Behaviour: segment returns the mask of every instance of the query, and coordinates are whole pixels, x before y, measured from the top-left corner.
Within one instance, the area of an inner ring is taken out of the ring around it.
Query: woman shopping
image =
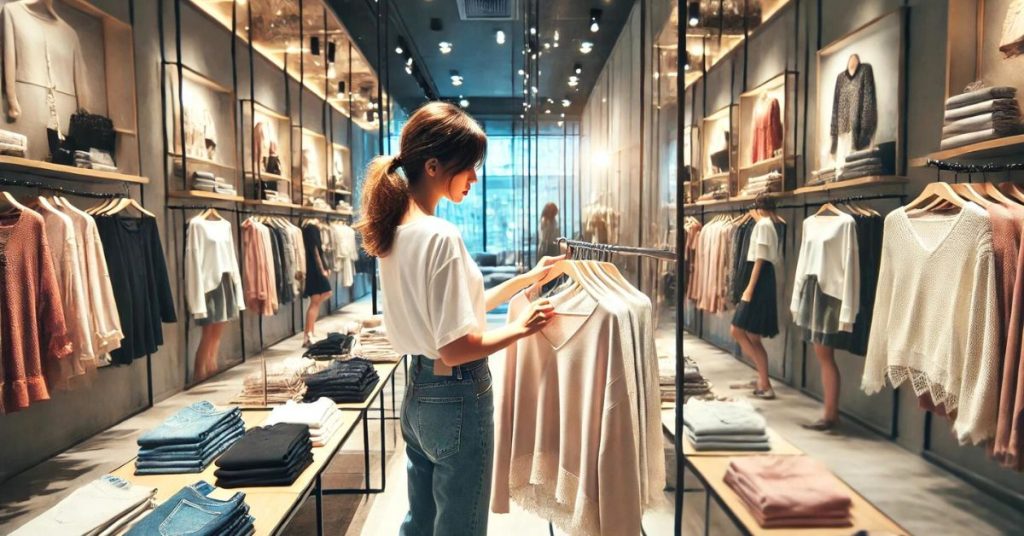
[[[544,327],[555,316],[551,303],[539,299],[510,325],[487,330],[485,313],[510,299],[518,291],[543,278],[558,257],[543,257],[535,269],[485,291],[481,272],[471,258],[455,225],[433,215],[442,198],[458,204],[466,198],[477,178],[475,169],[484,158],[488,139],[477,123],[458,107],[434,101],[418,109],[402,128],[399,155],[378,157],[370,163],[364,188],[361,220],[355,227],[363,236],[363,249],[380,258],[384,319],[389,340],[397,352],[410,355],[409,383],[402,407],[401,422],[408,460],[409,509],[401,528],[401,535],[486,535],[494,447],[493,396],[487,356]]]

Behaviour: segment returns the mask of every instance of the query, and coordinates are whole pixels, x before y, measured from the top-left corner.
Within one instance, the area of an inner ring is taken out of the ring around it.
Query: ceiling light
[[[524,114],[520,114],[520,119],[524,119],[525,118]]]
[[[545,112],[545,114],[550,114],[551,112],[551,110],[550,109],[546,109]]]
[[[453,46],[451,42],[443,41],[439,43],[439,49],[442,54],[449,54],[452,50]]]
[[[551,104],[555,103],[554,102],[552,98],[551,100],[550,96],[548,99],[547,97],[547,102]]]
[[[543,45],[545,49],[550,49],[551,45],[550,43],[545,42]]]
[[[344,98],[346,88],[346,84],[343,80],[338,82],[336,98],[340,99]]]
[[[410,67],[412,66],[414,61],[412,57],[408,57],[405,63],[406,63],[406,66]]]
[[[537,58],[537,53],[535,53],[531,55],[532,60]]]
[[[400,46],[396,46],[395,49],[395,53],[400,55],[404,53],[404,49]]]
[[[467,99],[463,98],[459,100],[459,103],[460,107],[465,108],[469,107],[469,102]]]
[[[585,54],[589,54],[593,49],[593,43],[589,41],[582,41],[579,49],[581,53]]]
[[[563,120],[565,118],[565,114],[564,112],[560,114],[560,116]]]
[[[578,85],[579,81],[578,77],[574,75],[569,77],[568,82],[569,87],[575,87]]]
[[[519,75],[521,76],[525,75],[525,73],[524,69],[519,69],[518,72]]]
[[[460,75],[458,71],[454,70],[450,71],[451,84],[456,87],[463,85],[463,76]]]
[[[559,41],[560,35],[558,30],[555,30],[553,34],[553,39],[555,42]]]
[[[558,127],[563,127],[564,123],[564,121],[561,121],[561,120],[557,122]]]
[[[537,32],[536,27],[530,27],[529,31],[530,35],[536,35]]]
[[[412,75],[413,71],[412,66],[408,64],[404,68],[407,73],[407,74]]]
[[[700,21],[700,6],[699,2],[692,1],[688,3],[687,12],[688,10],[688,23],[692,28],[698,25]]]
[[[504,31],[502,30],[497,30],[495,33],[495,37],[497,45],[502,45],[504,44],[506,40],[506,36]]]
[[[599,24],[601,17],[602,11],[599,9],[590,9],[590,30],[593,34],[599,31]]]
[[[531,86],[530,90],[531,90],[533,94],[537,94],[538,92],[538,88],[535,86]]]
[[[335,78],[337,74],[336,69],[333,63],[332,63],[328,65],[327,74],[328,79]]]
[[[569,107],[571,105],[571,101],[567,98],[565,100],[564,98],[561,102],[562,107],[565,108]]]
[[[577,63],[575,64],[574,65],[574,73],[578,75],[582,73],[582,65],[578,63]]]

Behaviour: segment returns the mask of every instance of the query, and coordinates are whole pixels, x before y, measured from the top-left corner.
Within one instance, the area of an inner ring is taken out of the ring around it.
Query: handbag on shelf
[[[71,115],[66,145],[71,144],[70,150],[79,150],[87,152],[91,149],[99,149],[113,155],[116,148],[116,133],[111,119],[105,116],[89,113],[82,108],[75,113]]]

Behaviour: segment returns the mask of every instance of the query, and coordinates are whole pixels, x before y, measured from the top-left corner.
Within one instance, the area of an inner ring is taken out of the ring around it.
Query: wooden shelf
[[[303,127],[298,127],[304,137],[305,136],[316,138],[326,141],[326,137],[325,135]]]
[[[0,155],[0,170],[31,173],[37,175],[67,180],[79,180],[103,182],[116,182],[142,184],[146,184],[150,182],[147,177],[64,165],[12,156]]]
[[[177,191],[172,191],[168,193],[168,197],[177,198],[197,198],[208,199],[232,202],[241,202],[245,199],[241,196],[235,195],[221,194],[214,192],[210,192],[202,190],[196,190]]]
[[[218,93],[227,94],[231,94],[233,90],[205,76],[185,65],[181,65],[181,70],[183,77],[191,82],[204,87]],[[178,62],[169,61],[167,64],[167,72],[176,77],[178,73]]]
[[[756,194],[754,195],[740,195],[734,196],[729,198],[730,201],[753,201],[761,194]],[[766,195],[771,198],[783,198],[791,196],[796,194],[796,192],[767,192]]]
[[[202,164],[209,165],[228,170],[234,171],[236,168],[230,165],[220,163],[203,157],[188,156],[186,157],[189,162],[194,162]],[[169,156],[176,159],[181,159],[184,157],[179,153],[169,153]]]
[[[246,205],[257,206],[266,206],[284,208],[302,208],[301,206],[293,203],[264,200],[245,199],[241,202]]]
[[[931,153],[924,157],[911,159],[910,163],[911,167],[926,167],[928,160],[944,160],[961,159],[965,160],[978,159],[1017,155],[1024,151],[1024,134],[1020,134],[977,143],[955,148]]]
[[[330,189],[332,192],[343,195],[352,195],[352,192],[348,190],[338,188]]]
[[[866,176],[852,179],[830,182],[818,185],[801,187],[793,191],[794,194],[801,194],[818,193],[862,187],[870,186],[907,184],[908,180],[906,177],[898,176]]]
[[[766,159],[744,167],[739,168],[739,172],[752,174],[762,172],[770,172],[773,168],[778,167],[780,172],[784,166],[783,155],[780,155]]]
[[[256,112],[278,120],[285,121],[289,120],[288,116],[271,109],[257,101],[249,99],[240,99],[244,106],[247,106],[251,102]]]
[[[326,186],[316,185],[310,183],[302,182],[302,186],[303,190],[307,190],[306,189],[314,191],[323,191],[330,190]]]
[[[702,182],[707,181],[726,179],[730,177],[730,172],[720,172],[720,173],[708,175],[700,179]]]
[[[263,171],[261,171],[256,177],[261,180],[283,182],[290,183],[291,179],[284,176]],[[246,172],[245,175],[248,177],[252,177],[254,173],[250,172]]]

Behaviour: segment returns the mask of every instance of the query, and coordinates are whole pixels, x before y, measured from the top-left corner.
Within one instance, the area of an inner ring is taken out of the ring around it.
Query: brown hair
[[[445,102],[430,102],[417,109],[409,118],[401,132],[399,155],[375,157],[369,164],[365,183],[363,187],[360,220],[353,227],[363,235],[363,248],[369,255],[381,257],[389,253],[393,244],[396,229],[409,206],[410,188],[422,179],[425,163],[432,158],[437,158],[444,170],[453,174],[476,167],[484,160],[488,139],[476,121],[458,107]],[[398,173],[398,168],[402,169],[404,177]]]
[[[558,206],[553,202],[548,202],[543,208],[541,214],[541,220],[553,222],[558,212]]]

